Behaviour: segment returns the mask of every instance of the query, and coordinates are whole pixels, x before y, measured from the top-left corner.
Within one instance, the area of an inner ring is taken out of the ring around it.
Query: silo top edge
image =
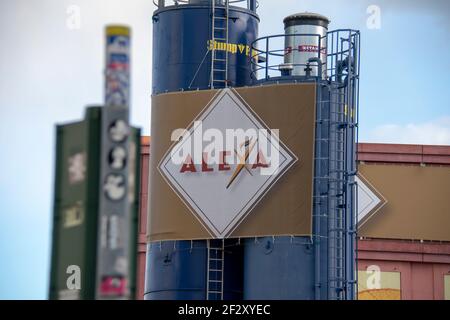
[[[286,17],[283,21],[285,25],[285,29],[291,26],[300,25],[318,25],[323,27],[328,28],[330,21],[327,17],[319,14],[306,12],[302,12],[304,13],[297,13]]]
[[[153,16],[166,11],[175,10],[195,9],[204,8],[210,9],[210,5],[192,4],[188,4],[184,5],[180,5],[176,6],[176,5],[167,6],[163,8],[158,9],[153,12]],[[250,10],[243,8],[234,6],[230,6],[229,9],[231,11],[236,11],[244,13],[246,13],[253,16],[258,19],[259,22],[260,20],[259,15],[256,13]]]

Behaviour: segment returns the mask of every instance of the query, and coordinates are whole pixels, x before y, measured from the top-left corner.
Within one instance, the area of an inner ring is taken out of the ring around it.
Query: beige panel
[[[450,275],[444,275],[444,299],[446,300],[450,300]]]
[[[401,300],[401,280],[399,272],[381,272],[373,273],[375,272],[358,271],[358,300]]]
[[[272,129],[280,129],[280,138],[300,160],[286,173],[252,211],[232,234],[231,237],[248,237],[268,235],[311,235],[312,217],[312,189],[314,142],[315,102],[315,84],[290,84],[243,88],[236,90],[264,122]],[[165,181],[157,169],[157,165],[172,144],[169,137],[175,128],[185,128],[194,120],[213,97],[217,91],[197,91],[195,92],[173,93],[154,96],[152,100],[152,145],[150,165],[148,237],[148,241],[194,239],[208,239],[210,235]]]
[[[360,236],[377,238],[400,239],[416,239],[450,241],[450,167],[423,167],[415,165],[405,165],[359,164],[359,171],[384,197],[388,202],[374,216],[363,225],[359,231]]]

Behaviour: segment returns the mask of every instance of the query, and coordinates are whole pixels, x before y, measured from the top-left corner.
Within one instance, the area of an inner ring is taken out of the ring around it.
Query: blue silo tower
[[[256,12],[256,0],[245,1],[209,0],[158,1],[158,8],[153,15],[153,94],[192,90],[199,90],[246,86],[252,85],[251,73],[250,52],[251,43],[257,39],[259,18]],[[224,240],[168,241],[148,244],[147,257],[145,299],[175,299],[194,300],[242,299],[242,265],[243,249],[238,240],[228,239]]]
[[[274,236],[244,239],[163,241],[150,243],[147,248],[146,286],[146,299],[335,299],[354,299],[355,293],[356,183],[356,143],[357,137],[360,33],[355,30],[327,30],[330,22],[325,16],[309,13],[294,14],[284,20],[285,34],[257,38],[259,19],[256,14],[257,0],[243,1],[213,0],[189,0],[183,1],[158,1],[158,7],[153,16],[153,94],[193,90],[204,90],[231,87],[276,85],[283,83],[313,83],[316,89],[316,109],[313,193],[313,226],[311,236]],[[241,1],[245,6],[237,6]]]
[[[284,18],[284,34],[259,38],[251,46],[263,58],[261,62],[254,62],[253,73],[254,85],[264,85],[284,83],[316,83],[316,112],[314,170],[313,223],[312,235],[305,237],[269,237],[245,240],[244,259],[244,299],[286,299],[323,300],[327,299],[338,300],[355,298],[356,206],[356,151],[358,108],[360,32],[355,30],[328,30],[329,20],[324,16],[312,13],[299,13]],[[284,41],[284,47],[279,46]]]

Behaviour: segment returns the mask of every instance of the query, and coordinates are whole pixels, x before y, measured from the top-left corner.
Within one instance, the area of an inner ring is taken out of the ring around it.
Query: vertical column
[[[130,186],[128,181],[130,161],[130,135],[129,116],[130,94],[130,29],[123,26],[108,26],[106,31],[105,106],[102,113],[101,142],[99,210],[97,249],[96,299],[128,299],[133,298],[133,293],[130,288],[135,286],[129,280],[133,278],[131,268],[134,264],[131,247],[133,240],[130,236],[131,232],[131,215],[129,201]]]
[[[106,56],[105,61],[106,65],[105,72],[105,106],[120,106],[129,108],[130,104],[130,38],[130,28],[123,26],[108,26],[106,29]]]

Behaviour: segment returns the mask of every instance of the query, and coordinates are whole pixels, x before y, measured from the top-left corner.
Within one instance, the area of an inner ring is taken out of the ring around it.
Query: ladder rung
[[[220,269],[210,269],[209,272],[224,272]]]
[[[215,41],[225,42],[225,44],[228,44],[229,16],[229,0],[227,0],[221,5],[216,6],[215,0],[212,3],[211,17],[212,19],[212,40]],[[215,84],[219,87],[226,87],[228,82],[228,70],[227,66],[228,58],[228,50],[219,50],[214,48],[212,53],[211,80],[210,87],[214,89]],[[222,247],[221,250],[225,250]]]
[[[209,282],[220,283],[223,281],[221,280],[211,280],[210,278]]]

